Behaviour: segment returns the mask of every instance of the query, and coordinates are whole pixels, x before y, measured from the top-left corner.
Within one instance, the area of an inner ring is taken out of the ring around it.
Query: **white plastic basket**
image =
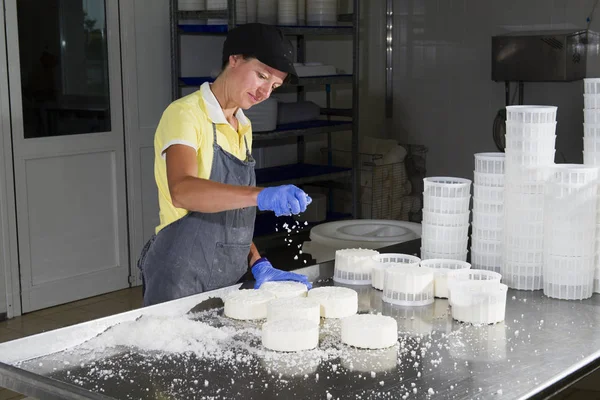
[[[422,248],[424,250],[439,254],[461,254],[467,251],[468,238],[466,237],[462,240],[451,242],[445,241],[429,240],[424,237],[421,238]],[[437,257],[440,258],[449,258],[447,257]]]
[[[441,253],[427,250],[422,247],[420,249],[420,257],[422,260],[433,259],[448,259],[455,260],[466,261],[467,255],[467,251],[450,254]]]
[[[475,324],[492,324],[500,322],[505,319],[505,315],[508,285],[497,283],[483,285],[470,281],[468,282],[462,282],[457,285],[458,288],[452,296],[452,314],[453,318],[459,321]]]
[[[509,237],[514,236],[516,241],[521,237],[529,238],[536,237],[542,237],[544,233],[543,214],[542,212],[541,218],[536,223],[534,219],[524,219],[517,215],[506,216],[505,219],[504,230],[505,236],[504,240],[508,243],[510,243]]]
[[[587,109],[600,109],[600,94],[590,94],[584,93],[584,108]]]
[[[472,235],[471,233],[472,240],[478,239],[479,240],[502,241],[504,236],[503,229],[496,229],[496,230],[481,228],[476,225],[472,225]]]
[[[504,225],[504,216],[501,214],[488,214],[477,212],[473,212],[473,224],[474,224],[484,229],[495,230],[503,229]]]
[[[503,214],[505,208],[503,203],[493,203],[487,202],[479,199],[473,198],[473,212],[481,213],[486,214]]]
[[[479,173],[490,174],[504,174],[504,166],[505,154],[501,152],[489,152],[485,153],[474,153],[475,163],[475,172]]]
[[[513,234],[509,234],[504,237],[504,241],[506,248],[512,251],[533,250],[544,250],[544,239],[543,235],[531,236],[516,236]]]
[[[556,122],[544,123],[524,123],[512,121],[506,121],[506,136],[509,136],[513,138],[520,138],[528,140],[537,140],[545,138],[551,138],[555,137],[556,129]]]
[[[504,197],[504,187],[499,187],[501,188],[474,185],[474,191],[473,198],[479,200],[492,203],[503,203]]]
[[[495,241],[485,240],[474,238],[472,238],[471,249],[472,252],[476,252],[482,254],[501,254],[503,249],[503,241]]]
[[[503,254],[504,265],[511,264],[517,265],[522,264],[532,264],[541,265],[543,261],[543,250],[526,249],[522,250],[512,248],[505,244]]]
[[[507,261],[505,260],[502,268],[503,282],[511,288],[521,290],[537,290],[542,289],[542,263],[527,263]]]
[[[492,187],[504,187],[504,173],[497,173],[499,174],[491,173],[481,173],[474,170],[474,184],[476,185]]]
[[[557,257],[547,256],[547,260],[543,272],[544,280],[543,284],[544,294],[549,297],[568,300],[581,300],[591,297],[594,290],[595,257]]]
[[[507,168],[508,170],[508,165],[515,164],[519,166],[533,167],[534,166],[546,166],[554,164],[555,154],[555,150],[552,150],[534,153],[530,152],[516,151],[512,150],[507,152],[506,159]]]
[[[423,179],[424,183],[424,195],[432,197],[453,198],[464,198],[470,196],[470,192],[471,180],[462,178],[448,177],[427,177]]]
[[[555,184],[575,186],[588,185],[597,181],[599,176],[598,171],[598,167],[593,167],[580,164],[558,164],[550,168],[549,182]]]
[[[526,152],[538,154],[544,154],[550,151],[554,151],[555,147],[556,135],[549,135],[546,137],[530,139],[515,135],[506,134],[506,151],[509,153],[513,151]]]
[[[542,185],[547,180],[549,173],[549,168],[551,164],[544,166],[524,166],[516,163],[506,164],[505,181],[505,187],[509,186],[532,185]]]
[[[494,271],[492,272],[501,273],[502,271],[502,254],[481,254],[477,252],[472,250],[471,253],[471,262],[472,268],[476,269]]]
[[[468,235],[469,224],[457,227],[448,227],[432,225],[424,222],[422,224],[422,238],[427,241],[439,241],[456,242],[465,240]]]
[[[385,270],[389,267],[418,266],[421,260],[419,257],[398,253],[383,253],[385,254],[380,254],[373,257],[373,267],[371,275],[373,289],[383,290]]]
[[[584,138],[593,138],[599,140],[600,140],[600,124],[593,124],[583,123],[584,129]]]
[[[593,152],[584,150],[583,153],[584,164],[589,165],[596,166],[600,166],[600,152]]]
[[[406,306],[422,306],[434,303],[434,275],[433,270],[414,266],[407,266],[400,268],[386,268],[385,273],[382,300],[388,303]]]
[[[600,124],[600,109],[584,109],[584,123],[589,124]]]
[[[600,78],[584,78],[584,93],[589,94],[600,94]]]
[[[434,270],[435,281],[434,285],[435,297],[442,298],[447,298],[448,296],[447,275],[449,271],[467,269],[471,268],[471,264],[465,261],[444,259],[430,259],[428,260],[422,260],[420,264],[423,267],[430,268]]]
[[[505,199],[510,200],[513,193],[518,197],[523,196],[533,196],[531,197],[539,196],[543,196],[545,192],[545,186],[544,182],[528,183],[519,183],[507,182],[504,188],[505,190]],[[531,200],[530,198],[525,200]]]
[[[476,269],[470,269],[456,270],[448,272],[448,278],[449,300],[452,305],[452,300],[454,287],[456,282],[467,281],[478,281],[486,283],[493,282],[501,283],[500,282],[502,275],[493,271]]]
[[[557,107],[553,106],[527,105],[518,105],[514,106],[506,106],[507,116],[507,121],[512,121],[526,123],[550,123],[556,121]]]
[[[449,198],[429,196],[424,194],[423,197],[423,210],[426,211],[444,214],[463,214],[469,212],[470,197]]]
[[[423,211],[423,218],[422,222],[431,225],[441,226],[454,227],[464,226],[469,224],[470,213],[468,212],[460,214],[444,214],[426,211]]]

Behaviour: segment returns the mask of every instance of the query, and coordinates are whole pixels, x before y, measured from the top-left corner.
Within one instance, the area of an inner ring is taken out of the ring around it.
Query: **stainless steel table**
[[[369,287],[355,287],[359,294],[359,312],[378,312],[395,317],[399,323],[400,337],[398,346],[388,350],[368,351],[349,348],[339,343],[339,321],[325,320],[321,330],[321,349],[307,354],[277,354],[260,349],[259,323],[230,321],[215,311],[191,315],[194,323],[205,323],[229,332],[240,332],[228,339],[230,353],[225,357],[203,356],[192,353],[168,353],[125,347],[104,347],[96,351],[84,350],[87,344],[108,338],[118,329],[162,318],[166,322],[186,317],[187,312],[203,300],[239,289],[236,286],[0,344],[0,385],[40,399],[157,399],[242,398],[255,399],[286,398],[344,399],[348,398],[425,399],[526,399],[547,397],[598,366],[600,355],[600,297],[596,295],[589,300],[572,302],[549,299],[540,292],[509,291],[505,323],[486,326],[470,326],[453,321],[446,300],[437,299],[434,305],[423,307],[400,307],[381,302],[381,293]],[[319,285],[332,284],[333,263],[329,262],[299,270]],[[419,246],[419,240],[387,248],[385,252],[413,253]],[[131,334],[147,334],[132,329]]]

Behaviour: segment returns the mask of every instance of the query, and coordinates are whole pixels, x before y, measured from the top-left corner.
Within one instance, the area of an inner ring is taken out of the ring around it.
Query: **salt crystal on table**
[[[418,372],[417,377],[421,377],[421,372]]]
[[[371,377],[374,378],[376,377],[376,373],[373,371],[371,371]]]
[[[327,398],[327,400],[331,400],[333,396],[328,392],[326,392]]]
[[[501,389],[497,391],[498,396],[499,395],[502,395],[503,394],[503,390]]]
[[[413,388],[413,392],[415,395],[418,391],[418,389],[417,388]]]
[[[206,387],[208,387],[209,384],[208,380],[205,380],[204,385]]]
[[[428,394],[432,395],[435,394],[435,391],[431,388],[428,389]]]
[[[384,381],[380,381],[379,384],[382,386],[384,386]]]
[[[411,387],[415,387],[416,385],[413,381],[411,384]]]
[[[298,256],[297,254],[294,258],[294,260],[298,260]]]

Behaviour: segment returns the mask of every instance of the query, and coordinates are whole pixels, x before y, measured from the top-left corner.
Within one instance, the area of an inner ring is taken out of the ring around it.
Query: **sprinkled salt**
[[[374,378],[376,377],[376,373],[373,371],[371,371],[371,377]]]
[[[428,389],[428,394],[431,395],[435,394],[435,391],[431,388]]]
[[[294,260],[298,260],[298,255],[296,255],[295,257],[294,255]]]
[[[328,392],[326,392],[327,400],[331,400],[333,396]]]
[[[205,380],[204,385],[206,387],[208,387],[209,384],[208,380]]]
[[[384,386],[384,381],[380,381],[379,384],[382,386]]]

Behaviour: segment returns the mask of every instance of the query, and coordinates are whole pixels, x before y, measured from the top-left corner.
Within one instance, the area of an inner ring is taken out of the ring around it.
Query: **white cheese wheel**
[[[319,302],[321,306],[321,317],[328,318],[344,318],[356,314],[358,310],[358,296],[357,292],[351,289],[342,287],[326,286],[328,287],[320,287],[312,289],[308,292],[308,297]]]
[[[347,284],[371,284],[371,272],[375,262],[373,257],[379,254],[379,251],[368,249],[342,249],[335,252],[334,276],[333,277],[334,281]]]
[[[289,319],[305,319],[318,324],[320,323],[320,304],[318,301],[304,297],[291,297],[289,298],[280,298],[270,301],[267,306],[267,322]]]
[[[314,349],[318,345],[319,337],[319,325],[312,321],[301,319],[285,319],[287,320],[267,321],[262,326],[262,343],[265,348],[276,351],[286,351],[291,352]]]
[[[341,339],[342,343],[359,348],[374,349],[380,349],[390,347],[396,344],[398,340],[398,328],[397,321],[393,318],[388,316],[369,314],[359,314],[341,319]]]
[[[248,290],[241,290],[233,292],[224,298],[224,315],[230,318],[242,320],[246,320],[263,319],[267,317],[267,303],[277,297],[268,291],[263,291],[250,289]]]
[[[308,289],[306,285],[302,283],[293,281],[273,281],[269,282],[265,282],[260,286],[260,290],[265,290],[274,294],[277,298],[298,297],[305,297],[308,291]]]

